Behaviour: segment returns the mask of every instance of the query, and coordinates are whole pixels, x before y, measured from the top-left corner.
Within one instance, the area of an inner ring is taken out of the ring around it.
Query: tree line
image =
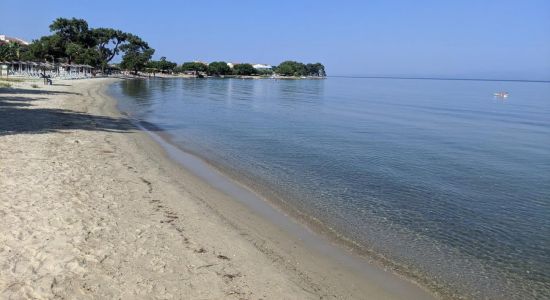
[[[211,76],[230,75],[270,75],[274,73],[279,75],[288,76],[317,76],[322,77],[326,76],[325,68],[321,63],[307,64],[294,61],[286,61],[271,69],[257,69],[253,67],[253,65],[247,63],[237,64],[231,69],[225,61],[216,61],[207,65],[207,64],[199,62],[186,62],[174,69],[174,71],[181,72],[189,71],[206,73]]]
[[[250,64],[246,63],[238,64],[234,65],[232,69],[226,62],[222,61],[215,61],[207,64],[200,62],[186,62],[179,66],[175,68],[175,72],[186,72],[205,73],[211,76],[240,75],[264,75],[267,73],[256,69]]]
[[[112,28],[90,28],[86,20],[74,18],[56,18],[49,27],[51,34],[32,41],[30,45],[26,46],[11,42],[0,46],[0,61],[35,61],[56,63],[81,64],[89,65],[104,72],[112,60],[119,55],[123,55],[119,67],[125,70],[131,70],[136,74],[140,71],[155,73],[159,72],[167,73],[193,71],[197,74],[205,73],[211,76],[240,75],[270,75],[274,73],[285,76],[326,76],[325,68],[321,63],[309,64],[293,61],[286,61],[271,69],[256,69],[249,63],[235,64],[232,69],[225,61],[217,61],[206,64],[199,62],[186,62],[180,65],[163,57],[158,60],[151,60],[155,50],[137,35]]]
[[[86,20],[74,18],[70,19],[64,18],[56,18],[49,27],[51,34],[35,40],[29,45],[25,46],[14,43],[8,43],[0,46],[0,60],[39,61],[43,62],[77,64],[86,64],[103,71],[117,55],[122,54],[121,66],[135,72],[142,70],[150,60],[155,50],[137,35],[110,28],[90,28]]]
[[[292,61],[285,61],[275,68],[275,72],[281,75],[290,76],[317,76],[322,77],[326,76],[325,67],[320,63],[316,63],[312,64],[312,63],[305,64],[300,62]]]

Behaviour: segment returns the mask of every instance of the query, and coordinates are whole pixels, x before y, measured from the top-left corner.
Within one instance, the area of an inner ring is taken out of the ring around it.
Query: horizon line
[[[403,76],[364,76],[342,75],[328,75],[326,77],[352,78],[382,79],[393,79],[416,80],[437,80],[460,81],[482,81],[519,82],[547,83],[550,83],[550,80],[518,79],[503,79],[481,78],[462,78],[456,77],[458,78],[448,77],[425,77]]]

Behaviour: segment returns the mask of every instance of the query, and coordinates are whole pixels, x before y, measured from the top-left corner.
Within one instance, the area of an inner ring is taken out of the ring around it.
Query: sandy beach
[[[236,299],[426,299],[432,296],[414,284],[375,266],[353,269],[354,258],[346,258],[347,263],[305,245],[303,241],[264,220],[245,205],[217,190],[171,160],[161,146],[117,111],[115,101],[105,94],[105,87],[117,79],[89,79],[57,82],[52,86],[44,86],[39,82],[16,82],[9,88],[0,88],[0,299],[13,299]]]

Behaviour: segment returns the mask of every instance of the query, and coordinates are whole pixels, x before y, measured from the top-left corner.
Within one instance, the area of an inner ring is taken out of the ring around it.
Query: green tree
[[[9,43],[3,44],[0,45],[0,61],[15,61],[20,60],[20,56],[22,47],[18,43],[10,42]]]
[[[306,66],[302,63],[294,61],[285,61],[280,64],[275,70],[278,74],[286,76],[304,76],[308,74]]]
[[[79,64],[85,64],[93,66],[100,66],[102,60],[98,51],[94,48],[85,47],[77,43],[72,43],[67,45],[65,52],[66,53],[73,57],[73,62]]]
[[[57,35],[53,35],[49,36],[44,36],[37,40],[34,40],[29,46],[29,52],[30,56],[37,60],[55,62],[55,60],[65,56],[65,50],[62,45],[61,41],[61,37]]]
[[[327,76],[326,72],[325,67],[324,65],[320,63],[316,63],[318,72],[318,76],[325,77]]]
[[[95,65],[99,58],[94,49],[96,42],[91,34],[86,21],[82,19],[71,18],[73,19],[57,18],[49,27],[53,34],[49,36],[44,36],[37,40],[34,40],[28,48],[28,52],[26,58],[32,60],[63,61],[70,63],[74,62]]]
[[[130,34],[123,32],[119,30],[108,28],[96,28],[91,30],[91,35],[94,40],[98,54],[99,60],[98,64],[102,68],[102,72],[108,64],[115,56],[119,54],[121,50],[120,47],[126,43],[131,36]]]
[[[145,68],[144,68],[147,73],[153,73],[153,75],[160,71],[158,61],[155,61],[151,60],[146,63]]]
[[[177,64],[173,62],[167,60],[166,57],[161,57],[161,59],[157,61],[153,60],[149,61],[146,65],[146,69],[154,74],[157,72],[168,73],[172,72],[177,66]]]
[[[256,71],[258,75],[266,76],[268,75],[272,75],[274,73],[272,69],[257,69]]]
[[[278,66],[275,70],[275,72],[281,75],[288,76],[319,76],[321,77],[326,76],[325,68],[321,63],[309,64],[304,64],[300,62],[292,61],[285,61]]]
[[[183,71],[189,71],[202,72],[206,72],[208,69],[208,65],[205,64],[200,62],[184,62],[178,69],[178,70]]]
[[[149,47],[148,44],[135,35],[129,35],[128,43],[121,46],[121,49],[124,53],[120,66],[124,69],[132,70],[136,76],[138,71],[140,71],[144,69],[154,53],[155,50]]]
[[[144,49],[149,47],[143,47],[145,42],[135,35],[110,28],[89,28],[88,23],[82,19],[76,19],[56,18],[49,27],[53,35],[43,37],[38,40],[33,41],[29,48],[29,57],[40,60],[63,61],[70,63],[76,63],[87,64],[104,69],[112,59],[125,50],[129,50],[134,47],[129,44],[137,45]]]
[[[87,21],[83,19],[78,19],[74,18],[70,19],[64,18],[56,18],[49,27],[50,31],[58,35],[67,43],[82,42],[90,38],[89,34],[90,34]]]
[[[30,49],[28,45],[19,45],[19,48],[17,53],[18,57],[18,60],[23,61],[30,61],[34,60],[34,58],[30,52]]]
[[[172,62],[167,60],[166,57],[161,57],[161,58],[158,62],[158,68],[159,68],[161,72],[166,73],[171,72],[177,67],[177,63]]]
[[[212,75],[216,76],[225,75],[231,74],[232,70],[231,69],[227,64],[228,63],[221,61],[217,61],[219,62],[213,62],[208,65],[208,70],[207,68],[208,75]]]
[[[326,74],[324,66],[320,63],[317,63],[313,64],[307,64],[306,67],[307,71],[307,75],[312,76],[317,76],[322,77],[326,76]]]
[[[84,53],[84,49],[94,47],[96,43],[88,27],[87,20],[72,18],[73,19],[57,18],[49,27],[51,32],[59,38],[56,39],[57,45],[55,45],[60,51],[66,59],[68,63],[72,63],[77,58],[79,54]],[[78,49],[81,51],[76,51]]]
[[[109,28],[89,28],[86,20],[74,18],[56,18],[49,27],[52,34],[33,41],[30,45],[19,51],[17,57],[33,60],[86,64],[104,69],[113,58],[122,53],[123,57],[122,66],[135,72],[142,70],[150,60],[154,50],[149,47],[147,43],[137,36],[132,34]],[[176,67],[174,63],[162,59],[158,63],[159,69],[167,72]],[[8,55],[3,53],[12,53],[2,47],[0,55]]]
[[[239,64],[235,65],[233,70],[234,74],[239,75],[248,75],[257,74],[257,70],[250,64],[245,63],[243,64]]]

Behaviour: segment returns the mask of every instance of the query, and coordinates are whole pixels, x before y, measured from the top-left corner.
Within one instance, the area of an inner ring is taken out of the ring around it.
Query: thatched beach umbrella
[[[0,61],[0,78],[3,74],[4,70],[6,70],[6,77],[8,77],[9,73],[8,74],[9,70],[9,66],[7,62],[5,61]]]

